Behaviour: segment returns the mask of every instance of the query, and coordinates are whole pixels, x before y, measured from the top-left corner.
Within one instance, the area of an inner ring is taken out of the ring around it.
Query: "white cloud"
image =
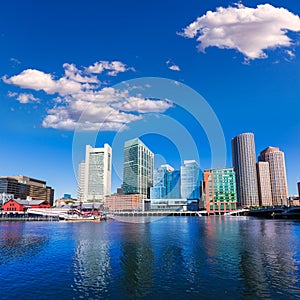
[[[121,62],[101,62],[102,66],[96,63],[91,67],[79,69],[73,64],[64,63],[64,73],[62,77],[56,78],[52,75],[38,70],[30,69],[24,70],[19,74],[11,77],[5,76],[2,78],[5,83],[15,85],[21,88],[29,89],[37,91],[42,91],[49,95],[54,95],[52,101],[53,107],[47,110],[47,114],[42,123],[42,127],[66,130],[106,130],[114,131],[126,128],[127,123],[141,119],[145,113],[157,113],[165,111],[172,106],[171,100],[163,99],[145,99],[138,91],[144,89],[134,86],[125,86],[125,90],[118,90],[112,87],[102,87],[100,82],[96,74],[103,72],[103,70],[107,70],[109,76],[131,69]],[[29,93],[22,93],[20,94],[9,92],[9,97],[15,97],[22,103],[27,103],[40,100]]]
[[[181,71],[181,70],[179,66],[174,64],[174,63],[169,60],[167,60],[166,63],[169,69],[173,71]]]
[[[76,82],[85,83],[94,83],[98,84],[100,83],[97,77],[95,76],[82,76],[83,73],[84,72],[78,69],[77,68],[75,64],[70,64],[66,63],[62,65],[65,70],[65,75],[67,79],[72,80]]]
[[[9,97],[15,97],[19,94],[18,93],[9,91],[8,94]]]
[[[25,104],[32,102],[38,102],[40,99],[34,97],[32,94],[28,93],[21,93],[17,98],[17,99],[20,103]]]
[[[55,82],[50,74],[47,74],[38,70],[31,69],[27,69],[23,71],[18,75],[13,76],[9,78],[6,75],[2,78],[5,83],[9,84],[13,84],[18,86],[22,88],[26,88],[36,90],[36,91],[43,90],[47,93],[48,93],[52,94],[55,86]]]
[[[162,100],[156,100],[141,98],[141,96],[137,97],[130,97],[124,102],[120,104],[118,104],[119,109],[123,111],[129,112],[148,113],[154,113],[163,112],[173,106],[172,102],[166,99]]]
[[[286,52],[289,57],[289,59],[291,59],[295,58],[295,53],[294,52],[290,50],[286,50]]]
[[[276,8],[269,4],[265,4],[259,5],[255,8],[250,8],[239,4],[235,7],[231,7],[225,8],[221,7],[217,8],[216,12],[208,11],[205,15],[198,17],[196,21],[187,26],[182,32],[178,34],[188,38],[196,38],[199,43],[198,47],[200,51],[205,51],[206,48],[213,46],[223,49],[235,49],[242,53],[248,60],[268,57],[264,50],[269,49],[273,49],[279,47],[287,47],[291,46],[293,42],[287,34],[290,31],[296,32],[300,31],[300,20],[299,16],[294,14],[283,8]]]
[[[87,72],[93,74],[100,74],[104,72],[106,70],[107,72],[108,70],[107,75],[111,76],[115,76],[119,73],[125,72],[128,71],[135,71],[135,69],[131,67],[127,67],[127,65],[119,61],[114,61],[110,62],[106,61],[99,61],[88,67],[86,69]]]
[[[15,97],[20,103],[25,104],[33,102],[39,102],[40,100],[40,99],[35,97],[30,93],[23,93],[17,94],[19,93],[9,91],[8,94],[9,97]]]
[[[175,71],[180,71],[180,70],[179,66],[175,65],[171,65],[173,66],[169,66],[169,69]]]

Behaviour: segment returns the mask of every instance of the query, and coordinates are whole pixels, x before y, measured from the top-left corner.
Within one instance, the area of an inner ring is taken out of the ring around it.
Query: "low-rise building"
[[[288,205],[291,206],[300,206],[300,197],[296,196],[290,196],[288,200]]]
[[[142,210],[143,208],[143,197],[139,194],[127,194],[129,195],[121,194],[113,194],[115,195],[107,196],[105,199],[105,208],[109,210],[110,211],[125,211]]]
[[[11,213],[12,212],[25,212],[30,208],[50,208],[50,203],[44,200],[18,200],[12,199],[8,201],[2,206],[2,210],[5,212]]]

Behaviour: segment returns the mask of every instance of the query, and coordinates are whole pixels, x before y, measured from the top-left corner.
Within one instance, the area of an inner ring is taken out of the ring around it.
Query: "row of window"
[[[10,208],[12,207],[8,208],[7,207],[7,211],[16,211],[16,208],[14,207]]]
[[[226,210],[235,210],[236,207],[235,204],[231,203],[233,204],[226,204],[226,206],[223,205],[225,204],[221,204],[220,207],[218,204],[212,205],[211,203],[210,208],[211,211],[216,210],[225,210],[226,207]]]

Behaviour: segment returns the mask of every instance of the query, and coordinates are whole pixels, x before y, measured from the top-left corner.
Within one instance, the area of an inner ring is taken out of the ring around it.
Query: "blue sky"
[[[207,117],[213,126],[217,126],[214,120],[216,116],[224,134],[227,150],[222,154],[227,158],[225,165],[231,166],[231,138],[240,133],[254,131],[257,154],[268,146],[277,146],[285,152],[290,195],[296,193],[296,183],[300,178],[300,123],[299,119],[300,103],[300,46],[300,3],[294,0],[261,2],[257,1],[243,1],[237,4],[232,1],[197,0],[175,1],[122,1],[72,0],[30,1],[13,0],[2,3],[0,15],[0,38],[1,42],[0,59],[0,108],[1,138],[0,175],[16,175],[21,174],[43,179],[56,190],[56,198],[67,192],[76,197],[76,179],[73,165],[84,157],[83,143],[93,141],[97,132],[96,146],[102,146],[105,142],[116,145],[113,151],[115,170],[113,184],[114,189],[121,183],[122,145],[124,140],[138,134],[157,156],[156,164],[166,162],[178,169],[182,159],[193,159],[196,151],[202,168],[210,168],[212,159],[210,139],[203,128],[202,121],[192,116],[204,98],[212,109],[214,116],[204,110],[201,118]],[[150,77],[166,78],[174,82],[174,91],[167,83],[158,94]],[[80,139],[80,143],[73,145],[74,129]],[[184,96],[193,89],[199,96]],[[193,141],[197,150],[189,152]],[[136,78],[145,78],[141,80],[125,82]],[[175,104],[181,101],[185,109]],[[222,158],[216,157],[222,167]]]

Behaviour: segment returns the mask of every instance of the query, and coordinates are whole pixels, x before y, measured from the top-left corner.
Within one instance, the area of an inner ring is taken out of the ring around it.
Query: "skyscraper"
[[[180,199],[180,170],[174,170],[174,168],[167,164],[164,165],[161,165],[158,169],[154,170],[153,175],[153,187],[150,188],[150,199]]]
[[[78,200],[82,202],[84,201],[84,194],[85,176],[85,163],[84,161],[80,163],[79,162],[78,171]]]
[[[78,174],[78,190],[79,196],[81,201],[90,201],[94,200],[99,201],[103,201],[105,196],[111,194],[111,177],[112,155],[112,151],[111,147],[106,143],[103,148],[94,148],[90,145],[86,145],[86,151],[85,162],[79,163]]]
[[[198,164],[195,160],[184,160],[184,164],[181,168],[181,197],[187,199],[191,199],[200,200],[200,190],[201,172],[200,168]]]
[[[288,198],[288,194],[285,163],[284,152],[280,151],[278,147],[268,147],[264,150],[260,152],[259,161],[269,162],[270,175],[272,195],[273,205],[281,205],[286,204],[287,198]]]
[[[256,166],[256,156],[254,138],[254,133],[244,133],[237,136],[232,139],[232,156],[233,166],[236,173],[237,189],[238,201],[240,205],[248,207],[253,206],[259,206]]]
[[[258,162],[257,165],[257,174],[258,182],[259,202],[260,206],[272,206],[272,194],[271,185],[270,174],[269,163],[267,162]]]
[[[123,181],[123,194],[139,194],[142,196],[141,199],[145,199],[150,198],[150,189],[153,185],[153,175],[154,159],[154,155],[144,143],[138,138],[133,139],[125,142],[124,149],[124,158]],[[141,209],[144,209],[144,205],[145,204],[141,203]]]

